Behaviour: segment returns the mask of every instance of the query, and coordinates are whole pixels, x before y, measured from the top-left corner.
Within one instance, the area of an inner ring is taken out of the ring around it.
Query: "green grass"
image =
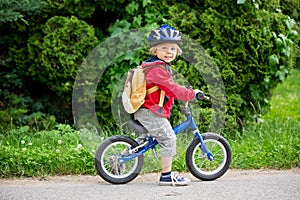
[[[267,118],[291,118],[300,121],[300,71],[297,69],[291,72],[293,73],[286,79],[287,80],[276,87],[273,93],[273,96],[270,103],[271,105],[271,109],[269,113],[264,117]]]
[[[273,118],[275,119],[267,119],[262,123],[249,128],[245,132],[241,137],[236,140],[230,142],[233,152],[233,159],[232,168],[240,168],[244,169],[255,168],[273,168],[278,169],[282,168],[286,169],[300,166],[300,139],[299,134],[300,128],[299,121],[288,119]]]
[[[245,132],[242,136],[238,136],[236,140],[230,141],[233,151],[233,159],[232,168],[291,168],[300,166],[300,91],[300,86],[299,82],[300,78],[300,70],[294,70],[284,83],[275,88],[271,102],[270,112],[265,115],[262,122],[245,128]]]
[[[28,126],[21,127],[20,129],[14,129],[10,131],[8,135],[0,134],[0,177],[23,176],[42,176],[60,174],[87,174],[94,173],[93,165],[93,157],[87,149],[83,147],[78,135],[69,125],[58,125],[60,129],[48,131],[42,131],[34,133],[30,132]]]

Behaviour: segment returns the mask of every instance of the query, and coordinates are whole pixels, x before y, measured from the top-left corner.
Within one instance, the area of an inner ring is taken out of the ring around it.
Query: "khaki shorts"
[[[157,141],[160,146],[160,153],[162,157],[170,157],[175,155],[176,153],[176,135],[175,135],[170,123],[167,118],[165,118],[158,116],[154,114],[150,111],[148,109],[142,108],[137,111],[134,115],[136,120],[137,120],[147,129],[149,133],[153,138],[157,140]]]

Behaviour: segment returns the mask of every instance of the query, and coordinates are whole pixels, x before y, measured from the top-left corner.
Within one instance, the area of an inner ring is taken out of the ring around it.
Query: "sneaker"
[[[175,172],[171,172],[171,175],[161,176],[160,178],[159,185],[178,186],[185,186],[189,184],[190,183],[190,179],[186,178],[184,178],[177,175],[179,174]]]

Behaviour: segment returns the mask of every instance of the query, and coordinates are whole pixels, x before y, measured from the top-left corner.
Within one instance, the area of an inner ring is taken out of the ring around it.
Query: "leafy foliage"
[[[24,22],[25,23],[27,23],[26,19],[26,15],[32,15],[36,13],[41,12],[41,8],[46,7],[46,3],[41,0],[1,0],[0,3],[0,22],[4,23],[7,22],[11,22],[20,20]]]
[[[16,60],[18,69],[23,71],[25,75],[29,76],[33,79],[47,84],[52,90],[60,95],[66,92],[70,92],[72,89],[72,82],[76,76],[78,68],[85,57],[91,49],[95,47],[98,42],[97,38],[94,35],[94,29],[84,22],[73,16],[69,18],[65,17],[57,17],[50,18],[42,28],[43,34],[35,34],[28,39],[28,49],[16,50]]]
[[[280,6],[278,1],[274,1],[266,3],[262,1],[247,1],[239,5],[233,1],[225,1],[220,2],[216,1],[194,2],[170,4],[168,1],[135,2],[133,1],[124,8],[127,13],[127,17],[120,21],[118,21],[109,29],[112,33],[131,28],[167,23],[178,28],[182,32],[200,43],[206,50],[213,59],[220,71],[225,85],[227,102],[226,131],[234,130],[239,127],[243,126],[248,120],[259,120],[260,116],[256,114],[258,109],[262,113],[268,112],[269,107],[269,100],[271,96],[273,88],[279,83],[285,80],[295,63],[295,53],[297,52],[292,50],[294,41],[297,41],[297,27],[295,21],[278,10]],[[208,93],[206,84],[199,72],[195,71],[191,65],[184,60],[180,60],[174,67],[178,72],[183,74],[194,87],[198,87]],[[113,80],[117,80],[122,72],[109,74],[111,84],[117,84]],[[112,91],[106,89],[106,91],[100,90],[99,94],[100,98],[111,94]],[[173,109],[173,117],[178,118],[178,110]],[[126,61],[118,63],[119,66],[126,65]],[[98,115],[109,112],[101,110]],[[143,58],[145,54],[139,56]],[[211,106],[207,103],[206,107]]]
[[[279,83],[284,81],[293,66],[299,64],[299,33],[299,4],[297,0],[285,1],[272,0],[267,2],[259,0],[253,1],[216,1],[212,0],[204,1],[186,1],[180,0],[175,2],[168,0],[159,1],[155,0],[131,1],[126,0],[106,1],[63,0],[59,1],[48,0],[42,1],[14,1],[0,0],[1,8],[0,15],[8,18],[0,18],[4,23],[0,25],[1,39],[0,43],[2,52],[0,58],[3,71],[2,77],[12,77],[3,88],[1,95],[2,109],[8,109],[7,105],[15,105],[13,101],[23,102],[22,112],[30,115],[34,112],[42,112],[52,114],[61,122],[65,121],[72,122],[71,103],[71,94],[73,86],[79,67],[89,53],[100,41],[122,32],[137,28],[146,27],[155,28],[164,23],[174,26],[203,47],[218,67],[225,85],[227,102],[226,113],[226,131],[230,131],[242,126],[249,120],[259,120],[260,116],[256,114],[257,109],[264,113],[268,110],[272,89]],[[112,97],[119,97],[115,87],[129,68],[134,67],[148,56],[146,48],[135,52],[128,52],[124,55],[118,55],[116,60],[109,64],[98,84],[95,101],[98,119],[103,123],[113,121],[111,109]],[[174,66],[174,70],[186,78],[188,82],[208,93],[209,89],[202,74],[196,71],[194,66],[182,57]],[[201,112],[208,116],[200,117],[206,129],[209,121],[216,114],[210,110],[211,103],[203,103]],[[179,106],[175,105],[172,119],[174,123],[180,119]],[[186,57],[190,51],[190,47],[185,49]],[[23,116],[20,111],[15,117],[19,118]],[[197,63],[203,63],[200,58],[196,58]],[[123,41],[118,42],[111,45],[120,45]]]
[[[24,88],[25,88],[21,79],[14,69],[11,73],[4,72],[0,72],[0,84],[2,85],[2,89],[0,91],[0,116],[1,120],[0,125],[0,132],[5,133],[20,126],[24,126],[26,125],[34,130],[38,130],[51,129],[56,124],[56,120],[54,116],[40,112],[42,106],[39,101],[33,101],[28,92],[23,92]]]
[[[97,2],[96,0],[91,0],[87,1],[83,0],[78,0],[74,1],[66,0],[59,1],[55,0],[44,0],[48,3],[49,7],[49,12],[54,15],[58,14],[59,15],[67,16],[71,16],[73,15],[79,18],[90,18],[93,13],[94,13]]]
[[[249,2],[238,8],[230,7],[220,11],[208,9],[201,17],[204,26],[201,30],[205,30],[204,36],[201,40],[205,47],[207,42],[209,45],[208,50],[215,59],[217,64],[221,68],[224,81],[226,85],[227,96],[229,104],[229,112],[231,116],[235,116],[243,120],[248,119],[252,116],[255,111],[252,107],[251,104],[256,108],[260,108],[264,113],[267,109],[271,90],[275,87],[277,83],[283,80],[292,66],[288,62],[287,56],[282,56],[278,54],[274,43],[274,39],[271,34],[273,32],[286,33],[284,26],[285,17],[280,13],[276,13],[272,10],[268,11],[264,9],[258,9],[259,5]],[[280,57],[280,62],[273,66],[268,63],[269,57],[275,53]],[[229,13],[233,13],[232,18],[228,17]],[[215,27],[210,30],[209,27]],[[278,77],[281,72],[282,76]]]
[[[95,32],[93,28],[83,21],[73,16],[69,18],[56,16],[48,20],[42,27],[42,33],[38,32],[29,37],[27,45],[20,49],[11,49],[14,53],[14,58],[18,72],[22,74],[33,82],[38,83],[40,92],[36,93],[37,97],[45,99],[41,101],[48,101],[47,107],[50,107],[50,113],[60,116],[59,121],[72,121],[71,112],[71,94],[73,87],[73,83],[77,74],[78,69],[90,50],[94,48],[98,43],[98,39],[94,36]]]

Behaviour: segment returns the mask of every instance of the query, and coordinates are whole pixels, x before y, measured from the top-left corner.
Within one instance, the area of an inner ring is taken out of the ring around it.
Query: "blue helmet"
[[[171,42],[173,42],[179,45],[180,47],[182,40],[182,35],[179,31],[172,27],[166,24],[164,24],[159,28],[151,31],[151,32],[148,38],[149,46],[152,47],[162,43]]]

